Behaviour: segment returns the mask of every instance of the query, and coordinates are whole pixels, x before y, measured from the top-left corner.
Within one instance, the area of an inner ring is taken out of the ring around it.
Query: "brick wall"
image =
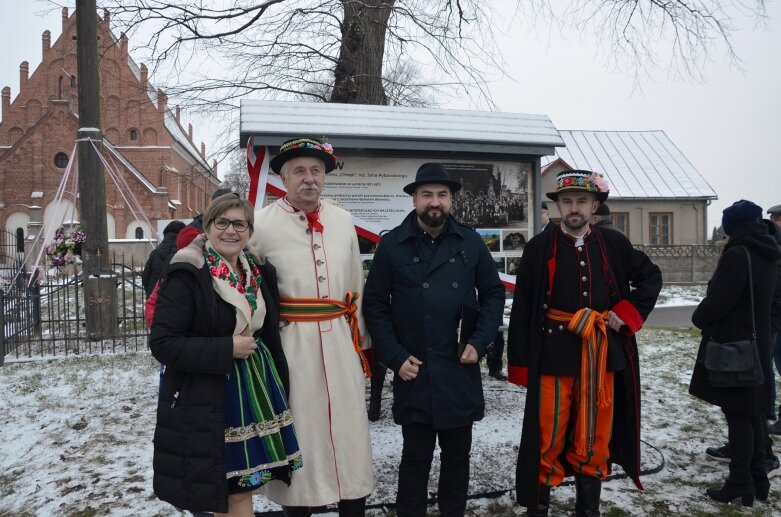
[[[112,157],[124,182],[119,181],[126,198],[136,198],[155,228],[157,219],[189,218],[202,211],[219,182],[194,142],[187,142],[188,131],[181,126],[178,107],[175,114],[169,109],[165,93],[150,86],[146,66],[136,66],[128,56],[128,43],[124,35],[116,39],[110,32],[108,16],[105,12],[99,28],[101,107],[101,124],[104,136],[117,150],[152,186],[146,185],[116,158]],[[45,208],[53,201],[63,175],[63,169],[55,166],[55,154],[72,155],[78,128],[78,85],[75,38],[75,16],[63,9],[61,36],[51,45],[51,32],[45,31],[42,36],[41,62],[34,68],[26,62],[20,64],[20,89],[14,98],[9,87],[2,90],[2,121],[0,127],[0,228],[5,227],[9,214],[28,211],[25,205],[37,205]],[[115,220],[116,238],[124,238],[141,217],[133,214],[110,175],[106,172],[106,193],[107,211]],[[184,141],[185,156],[179,153],[183,146],[165,125],[165,116]],[[183,201],[176,211],[170,210],[169,203],[173,198]],[[33,197],[32,192],[43,192],[43,197]],[[66,194],[64,198],[73,200],[73,194]],[[72,193],[75,189],[69,185],[65,188]]]

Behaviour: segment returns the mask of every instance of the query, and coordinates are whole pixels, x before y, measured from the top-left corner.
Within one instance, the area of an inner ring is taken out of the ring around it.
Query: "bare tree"
[[[388,104],[389,75],[386,63],[413,63],[429,71],[423,85],[457,87],[477,104],[492,103],[488,83],[503,72],[502,54],[497,48],[492,28],[513,20],[513,27],[527,21],[548,28],[554,23],[599,34],[611,62],[625,71],[642,71],[657,66],[656,43],[667,40],[670,48],[666,55],[683,73],[696,75],[713,45],[721,41],[732,55],[733,14],[738,10],[764,14],[764,0],[572,0],[567,4],[550,0],[497,0],[489,2],[473,0],[198,0],[106,0],[104,6],[113,12],[114,22],[149,53],[143,59],[151,61],[171,96],[184,98],[189,106],[232,107],[237,99],[251,93],[277,98],[305,97],[315,100],[352,103]]]

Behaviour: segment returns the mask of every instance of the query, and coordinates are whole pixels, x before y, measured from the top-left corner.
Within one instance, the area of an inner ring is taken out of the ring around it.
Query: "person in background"
[[[203,222],[206,231],[175,254],[161,280],[149,341],[151,353],[163,365],[154,436],[153,489],[157,496],[179,508],[196,512],[212,511],[219,516],[252,517],[253,513],[252,491],[265,484],[290,484],[292,472],[301,467],[302,460],[286,399],[287,366],[279,336],[278,294],[274,267],[244,247],[253,231],[253,208],[247,201],[230,194],[214,199],[204,212]]]
[[[778,246],[761,219],[762,209],[750,201],[740,200],[723,210],[722,226],[728,240],[707,288],[706,295],[692,315],[692,323],[703,332],[692,375],[689,391],[693,396],[721,408],[725,416],[728,428],[729,474],[723,486],[718,489],[710,488],[706,490],[707,496],[719,502],[730,502],[739,498],[744,506],[752,506],[754,499],[766,500],[769,492],[767,469],[767,428],[766,417],[770,409],[770,338],[772,304],[777,280],[777,263],[781,256]],[[713,341],[722,343],[746,339],[752,336],[754,332],[765,381],[754,387],[731,388],[712,386],[704,362],[705,349],[708,342]]]
[[[662,285],[661,271],[620,232],[594,230],[589,224],[592,213],[608,198],[609,186],[601,175],[589,171],[569,170],[556,175],[556,191],[547,194],[557,205],[562,221],[559,226],[538,234],[529,241],[519,264],[508,332],[508,375],[511,382],[528,387],[521,440],[516,471],[516,493],[519,504],[528,508],[528,516],[548,516],[551,488],[559,485],[565,476],[574,474],[576,491],[575,514],[579,516],[596,516],[600,514],[601,483],[610,474],[612,463],[618,463],[640,488],[640,397],[638,354],[635,336],[654,307]]]
[[[319,199],[328,173],[336,167],[332,145],[310,138],[298,138],[284,142],[270,164],[271,169],[278,174],[288,193],[256,213],[256,232],[250,242],[277,267],[281,300],[282,345],[290,367],[290,406],[305,464],[291,485],[275,484],[262,487],[261,492],[273,501],[281,505],[286,516],[309,516],[314,508],[338,502],[339,516],[364,516],[366,496],[373,491],[373,473],[365,394],[365,377],[371,374],[365,351],[369,344],[363,337],[361,307],[364,277],[357,235],[349,212]]]
[[[773,361],[778,372],[781,373],[781,307],[778,311],[778,317],[774,318],[772,322],[772,331],[774,336],[771,340],[772,348],[771,352]],[[769,234],[775,238],[777,243],[781,246],[781,204],[774,206],[767,210],[770,219],[765,221],[768,226]],[[774,435],[781,435],[781,406],[779,406],[776,420],[773,424],[769,426],[769,432]],[[777,398],[776,390],[775,375],[772,375],[772,401],[771,411],[775,411]],[[777,304],[781,304],[781,280],[779,280],[777,286],[775,299]],[[781,278],[781,272],[778,277]],[[772,367],[770,372],[773,373]]]
[[[505,346],[504,331],[500,330],[497,334],[493,342],[488,347],[486,355],[486,365],[489,371],[489,376],[499,381],[506,381],[507,377],[503,372],[503,355]]]
[[[550,213],[546,202],[541,202],[541,232],[546,230],[555,226],[555,224],[551,221],[550,217]]]
[[[185,226],[183,222],[175,220],[167,224],[163,231],[163,239],[151,253],[144,267],[142,275],[142,283],[147,299],[150,296],[155,285],[162,274],[170,259],[176,251],[176,241],[178,234]]]
[[[204,232],[203,221],[203,212],[195,216],[191,222],[187,224],[187,227],[194,227],[200,231],[200,232]],[[217,188],[212,195],[212,201],[223,195],[230,194],[234,195],[236,197],[240,197],[238,193],[229,188]]]
[[[425,163],[418,169],[415,181],[405,186],[403,191],[412,196],[414,209],[401,224],[383,237],[374,256],[366,283],[364,310],[376,357],[395,373],[393,384],[393,414],[395,423],[401,425],[403,439],[396,500],[396,514],[400,517],[424,517],[427,511],[429,475],[437,440],[441,450],[441,465],[437,499],[441,516],[464,516],[468,486],[473,422],[483,418],[484,402],[479,361],[494,338],[501,323],[505,292],[491,254],[479,235],[450,215],[453,194],[461,188],[461,183],[450,178],[446,169],[439,163]],[[458,322],[464,348],[459,351]]]
[[[595,212],[591,219],[591,224],[600,229],[608,230],[621,231],[613,225],[612,219],[610,216],[610,210],[607,203],[601,203]]]

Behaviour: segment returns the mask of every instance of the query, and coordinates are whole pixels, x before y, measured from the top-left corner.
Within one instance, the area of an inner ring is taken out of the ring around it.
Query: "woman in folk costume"
[[[256,232],[251,241],[259,253],[277,266],[281,299],[281,340],[290,371],[290,408],[296,423],[300,447],[306,463],[290,486],[275,484],[264,487],[261,492],[275,502],[282,505],[286,516],[308,516],[314,507],[338,503],[340,516],[362,516],[365,512],[365,498],[373,490],[373,472],[365,393],[365,377],[371,373],[363,349],[368,346],[362,327],[361,308],[364,278],[356,231],[349,212],[320,200],[327,174],[336,167],[332,146],[310,138],[298,138],[284,143],[269,164],[287,189],[287,195],[256,212]]]
[[[182,509],[245,517],[253,515],[252,491],[268,483],[290,484],[292,472],[303,465],[286,399],[287,365],[281,346],[278,323],[278,293],[274,267],[244,248],[253,230],[253,210],[251,205],[234,194],[227,194],[212,201],[205,211],[203,220],[206,231],[174,256],[161,283],[149,342],[152,353],[164,366],[159,397],[154,443],[154,491],[158,497]]]

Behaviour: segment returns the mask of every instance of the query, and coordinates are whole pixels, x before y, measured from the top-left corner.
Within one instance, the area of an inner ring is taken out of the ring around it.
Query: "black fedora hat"
[[[559,193],[572,192],[586,192],[595,194],[597,200],[603,202],[608,198],[609,192],[609,186],[607,182],[601,174],[590,171],[582,170],[565,170],[557,174],[556,179],[556,191],[546,193],[547,197],[557,202]]]
[[[282,167],[285,162],[291,159],[301,157],[311,157],[319,159],[324,162],[326,173],[330,172],[336,167],[336,158],[333,151],[333,147],[329,144],[313,138],[302,137],[289,140],[283,143],[280,147],[279,153],[270,161],[270,167],[275,173],[279,174]]]
[[[429,184],[434,183],[447,185],[450,189],[452,193],[459,191],[462,186],[460,182],[451,179],[445,167],[438,163],[433,163],[429,162],[420,166],[416,174],[416,178],[414,182],[410,183],[403,188],[404,192],[410,195],[414,193],[418,186],[425,184]]]

